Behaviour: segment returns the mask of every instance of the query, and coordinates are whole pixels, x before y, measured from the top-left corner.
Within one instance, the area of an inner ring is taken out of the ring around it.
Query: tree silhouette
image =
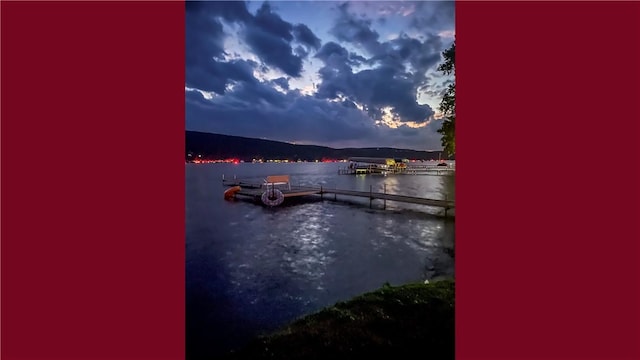
[[[441,143],[445,151],[451,156],[455,155],[455,91],[455,41],[449,48],[443,52],[444,62],[438,66],[437,70],[442,72],[446,75],[454,74],[454,79],[453,83],[449,85],[441,101],[439,110],[443,113],[444,119],[441,128],[437,131],[442,135],[441,139]]]

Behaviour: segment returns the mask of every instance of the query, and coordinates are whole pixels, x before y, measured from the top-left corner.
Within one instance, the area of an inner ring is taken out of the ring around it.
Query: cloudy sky
[[[225,2],[186,2],[186,129],[191,130],[335,147],[380,147],[387,146],[420,150],[441,149],[440,136],[436,132],[441,123],[438,107],[443,91],[452,78],[443,76],[435,69],[442,60],[441,53],[454,41],[454,2],[408,1],[341,2],[325,1]]]

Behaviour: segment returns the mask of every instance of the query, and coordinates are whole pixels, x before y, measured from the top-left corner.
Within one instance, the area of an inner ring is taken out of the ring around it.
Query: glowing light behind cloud
[[[298,33],[294,36],[282,35],[283,41],[302,64],[298,72],[286,59],[286,51],[273,58],[267,49],[255,45],[248,36],[252,30],[262,31],[269,36],[281,36],[283,28],[277,26],[277,18],[263,19],[259,25],[251,22],[264,2],[259,1],[224,10],[214,6],[211,15],[221,24],[224,35],[214,39],[222,45],[224,53],[216,53],[214,60],[219,66],[191,73],[204,76],[195,78],[185,90],[187,98],[187,129],[226,133],[244,136],[268,131],[261,128],[280,119],[304,119],[307,134],[293,133],[285,135],[288,142],[294,139],[299,143],[318,144],[338,143],[347,144],[403,144],[416,148],[438,148],[439,136],[435,131],[442,116],[438,110],[443,90],[453,78],[442,76],[435,68],[436,57],[455,39],[452,6],[438,2],[348,1],[348,16],[339,8],[343,3],[323,1],[310,2],[292,1],[270,3],[271,12],[294,28],[302,25],[320,40],[320,47],[333,41],[341,47],[343,60],[327,62],[329,57],[315,57],[319,50],[315,42],[305,39]],[[210,74],[220,80],[211,87],[200,80]],[[283,130],[297,129],[287,120]],[[344,23],[338,32],[333,31],[340,20]],[[423,118],[420,106],[425,107],[428,118]],[[216,89],[216,93],[195,88]],[[200,47],[206,49],[206,37],[204,41]],[[298,51],[297,46],[303,46],[304,52]]]
[[[385,107],[381,109],[382,114],[381,118],[376,120],[375,124],[379,126],[385,126],[392,129],[397,129],[404,125],[410,128],[419,129],[428,126],[431,120],[421,123],[411,121],[407,122],[403,122],[398,115],[394,113],[394,108],[390,107]]]

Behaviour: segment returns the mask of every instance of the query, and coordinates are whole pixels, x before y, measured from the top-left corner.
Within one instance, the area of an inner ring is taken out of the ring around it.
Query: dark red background
[[[640,358],[640,264],[640,224],[640,105],[640,3],[572,2],[461,2],[456,3],[458,108],[457,245],[457,358],[622,359]],[[184,359],[184,11],[182,2],[39,3],[2,1],[2,359],[55,358]]]

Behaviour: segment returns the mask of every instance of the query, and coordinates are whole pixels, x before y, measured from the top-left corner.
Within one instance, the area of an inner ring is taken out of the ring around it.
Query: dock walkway
[[[386,209],[386,201],[392,201],[422,205],[443,208],[446,216],[447,210],[455,208],[455,201],[451,200],[432,199],[419,197],[395,194],[391,194],[384,192],[374,192],[371,186],[369,191],[359,191],[330,188],[307,186],[296,186],[292,185],[290,190],[288,189],[278,188],[285,198],[306,196],[313,195],[319,195],[324,199],[324,194],[333,194],[336,201],[338,195],[360,197],[370,199],[370,207],[372,207],[372,201],[375,199],[383,200]],[[223,185],[228,186],[240,186],[240,190],[236,191],[236,195],[253,197],[258,201],[266,190],[264,184],[236,179],[230,180],[223,179]]]

